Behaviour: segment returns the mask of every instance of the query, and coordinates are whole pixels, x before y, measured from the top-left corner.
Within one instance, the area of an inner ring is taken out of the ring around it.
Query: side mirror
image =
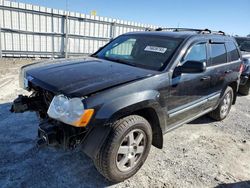
[[[205,71],[206,69],[206,62],[194,61],[186,61],[182,66],[176,67],[178,68],[178,72],[183,73],[201,73]]]

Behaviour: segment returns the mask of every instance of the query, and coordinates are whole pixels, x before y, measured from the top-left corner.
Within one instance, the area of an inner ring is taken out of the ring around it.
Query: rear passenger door
[[[212,73],[211,84],[211,91],[216,92],[220,92],[222,88],[224,81],[225,74],[227,69],[226,68],[227,58],[227,54],[226,50],[225,43],[211,43],[209,44],[210,58],[210,64],[209,68]]]
[[[229,83],[234,81],[237,76],[239,70],[238,69],[237,61],[240,61],[240,57],[238,53],[237,49],[234,43],[233,42],[215,41],[210,41],[208,47],[209,45],[209,58],[207,70],[211,76],[211,88],[210,86],[211,95],[209,99],[209,101],[206,106],[206,108],[213,107],[215,106],[223,91]]]

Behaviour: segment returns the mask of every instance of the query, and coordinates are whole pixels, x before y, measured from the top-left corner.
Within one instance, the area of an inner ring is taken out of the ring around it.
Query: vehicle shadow
[[[199,117],[201,118],[196,119],[191,122],[187,123],[188,124],[206,124],[215,122],[217,121],[211,118],[206,114],[206,115]],[[238,97],[248,97],[246,95],[242,95],[238,93],[237,96]],[[237,104],[237,101],[236,102]]]
[[[238,92],[237,97],[241,97],[239,98],[243,97],[247,97],[249,95],[243,95],[239,93]]]
[[[206,115],[199,117],[199,118],[192,121],[186,124],[206,124],[216,122],[216,121],[211,118],[207,115]]]
[[[79,149],[72,151],[65,151],[61,149],[45,147],[43,148],[37,148],[36,145],[37,128],[38,122],[35,113],[27,112],[20,114],[12,114],[9,110],[11,106],[11,103],[0,104],[0,184],[4,187],[80,187],[104,187],[113,185],[103,177],[95,168],[92,160]]]
[[[220,184],[214,188],[250,188],[250,181],[243,181],[241,182],[232,183],[228,184]]]

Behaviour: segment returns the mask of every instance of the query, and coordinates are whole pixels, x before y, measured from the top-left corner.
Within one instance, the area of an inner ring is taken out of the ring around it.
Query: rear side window
[[[220,64],[228,62],[227,61],[227,55],[226,51],[225,46],[223,43],[219,43],[217,44],[210,44],[210,49],[211,61],[212,65],[216,65]]]
[[[239,53],[236,46],[233,42],[228,42],[227,44],[226,42],[226,46],[229,56],[229,61],[235,61],[239,59],[240,58]]]

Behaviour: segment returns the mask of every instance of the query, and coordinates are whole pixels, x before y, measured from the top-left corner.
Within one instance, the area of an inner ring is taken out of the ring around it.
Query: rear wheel
[[[227,89],[226,89],[219,105],[214,111],[210,112],[209,116],[214,119],[219,121],[225,119],[230,111],[232,105],[233,99],[233,91],[231,87],[227,87]]]
[[[134,175],[140,168],[144,163],[148,155],[151,146],[152,138],[152,132],[151,127],[147,120],[140,116],[132,115],[124,118],[115,122],[114,127],[106,142],[103,145],[97,157],[94,162],[99,172],[110,181],[115,182],[120,182]]]
[[[240,85],[239,89],[239,93],[243,95],[248,95],[249,94],[250,86],[250,81],[249,79],[245,85]]]

